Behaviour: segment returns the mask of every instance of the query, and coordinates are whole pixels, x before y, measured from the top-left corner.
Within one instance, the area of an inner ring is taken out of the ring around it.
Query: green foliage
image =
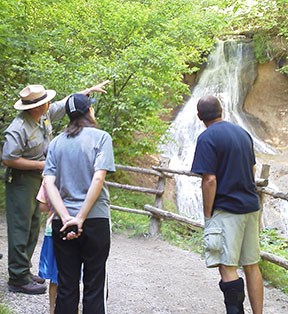
[[[72,0],[52,1],[28,0],[15,3],[10,0],[2,0],[1,11],[2,30],[0,40],[0,100],[3,105],[0,118],[2,130],[9,124],[15,113],[12,107],[20,90],[27,84],[40,83],[46,87],[57,90],[57,97],[61,98],[68,94],[82,89],[86,86],[107,79],[112,80],[107,93],[98,98],[96,113],[100,126],[113,136],[116,158],[121,159],[157,150],[156,144],[168,126],[158,118],[168,109],[182,102],[183,95],[189,93],[189,89],[182,81],[183,74],[196,71],[215,40],[214,34],[220,29],[220,18],[213,12],[202,8],[201,1],[192,2],[187,0],[143,1],[123,1],[109,0],[98,1]],[[64,126],[65,121],[59,125],[58,131]]]
[[[168,124],[158,119],[170,109],[183,102],[183,95],[189,94],[189,89],[182,81],[183,75],[198,70],[213,46],[216,38],[228,33],[250,33],[255,35],[256,56],[260,62],[275,58],[285,58],[288,34],[287,17],[287,1],[282,0],[274,1],[267,0],[254,2],[249,6],[247,1],[215,0],[161,0],[140,1],[134,0],[105,0],[101,1],[67,0],[54,1],[30,0],[21,1],[1,0],[0,53],[0,99],[2,106],[0,117],[1,134],[16,114],[12,107],[20,90],[28,84],[39,83],[56,90],[58,99],[70,93],[81,90],[87,86],[106,79],[112,80],[107,94],[97,97],[96,113],[100,127],[106,130],[113,136],[116,157],[119,161],[128,158],[157,151],[157,144],[165,132]],[[66,123],[65,119],[62,123],[57,124],[56,133],[60,131]],[[274,38],[281,38],[276,46]],[[282,72],[286,73],[286,68],[282,68]]]
[[[256,55],[257,61],[261,63],[275,59],[283,58],[287,58],[288,22],[287,23],[288,3],[286,0],[266,0],[249,2],[241,0],[234,1],[226,1],[227,23],[228,28],[232,33],[245,34],[254,38]]]
[[[288,241],[287,237],[286,239],[282,237],[279,235],[279,231],[276,229],[272,228],[270,229],[266,229],[261,232],[260,239],[261,246],[262,250],[267,252],[270,253],[275,254],[288,260]]]
[[[111,216],[112,224],[112,228],[113,232],[125,233],[126,234],[130,236],[144,235],[148,233],[150,219],[147,217],[142,216],[144,215],[125,213],[126,212],[121,212],[114,210],[112,210]]]
[[[279,235],[279,231],[276,229],[266,229],[261,232],[260,238],[261,250],[265,251],[265,252],[274,254],[287,260],[288,260],[288,239],[283,238]],[[278,266],[263,260],[260,262],[260,266],[263,277],[272,285],[280,289],[288,295],[288,281],[287,270]]]
[[[263,278],[272,286],[277,288],[281,290],[285,293],[288,294],[288,281],[287,270],[278,266],[267,261],[262,260],[259,264]]]
[[[174,245],[186,250],[190,250],[203,255],[204,253],[203,231],[199,229],[200,230],[195,230],[190,228],[186,225],[171,221],[164,221],[161,226],[161,235],[162,239],[167,241]]]
[[[278,71],[283,74],[288,75],[288,65],[284,65],[286,66],[281,67]],[[286,57],[286,61],[288,58],[288,57]]]
[[[13,313],[6,305],[0,304],[0,314],[13,314]]]
[[[271,50],[271,44],[272,44],[270,36],[267,34],[268,35],[263,35],[255,34],[254,37],[254,48],[256,60],[261,64],[262,64],[271,60],[271,55],[272,57]]]
[[[110,196],[111,204],[114,204],[118,206],[134,208],[135,209],[139,209],[143,210],[145,204],[153,204],[154,200],[153,196],[138,192],[133,192],[129,191],[129,192],[119,189],[115,188],[109,188],[110,192]]]
[[[111,210],[112,230],[115,232],[124,232],[129,235],[144,235],[148,233],[149,229],[150,217],[137,214],[133,214],[119,211],[115,210]],[[127,207],[129,208],[143,210],[145,204],[150,204],[154,201],[151,196],[135,192],[129,192],[122,190],[114,188],[110,188],[110,194],[111,204],[123,207]]]

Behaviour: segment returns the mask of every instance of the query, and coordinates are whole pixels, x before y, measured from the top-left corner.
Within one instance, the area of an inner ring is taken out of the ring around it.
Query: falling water
[[[203,72],[198,83],[194,88],[190,99],[184,107],[179,113],[169,129],[168,134],[169,142],[161,146],[163,156],[170,158],[170,168],[174,169],[189,170],[191,169],[195,148],[196,140],[198,136],[205,128],[203,123],[197,117],[196,104],[200,97],[209,94],[217,95],[221,100],[223,107],[223,115],[224,119],[240,125],[252,135],[256,151],[271,154],[275,154],[275,150],[259,139],[255,134],[252,126],[242,110],[245,98],[249,90],[252,86],[257,74],[256,63],[254,57],[253,41],[241,40],[230,40],[228,41],[219,41],[216,46],[215,50],[208,59],[207,66]],[[177,200],[177,205],[179,213],[186,216],[191,217],[199,221],[203,220],[202,205],[202,198],[199,178],[183,176],[175,176]]]

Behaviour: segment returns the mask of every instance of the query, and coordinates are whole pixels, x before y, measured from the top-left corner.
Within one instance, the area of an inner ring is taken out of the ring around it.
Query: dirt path
[[[202,256],[178,248],[158,239],[145,238],[141,237],[128,238],[123,235],[113,234],[111,252],[109,263],[109,289],[108,314],[214,314],[220,314],[225,312],[221,294],[218,288],[218,274],[216,270],[206,270]],[[48,314],[48,294],[37,296],[29,296],[22,294],[14,294],[7,291],[7,245],[6,226],[4,217],[0,217],[0,250],[4,255],[0,263],[0,291],[1,297],[0,302],[6,304],[18,314]],[[275,289],[265,287],[265,314],[288,314],[288,296]],[[34,267],[36,272],[42,238],[42,234],[33,260]],[[246,298],[245,305],[246,313],[252,313]]]

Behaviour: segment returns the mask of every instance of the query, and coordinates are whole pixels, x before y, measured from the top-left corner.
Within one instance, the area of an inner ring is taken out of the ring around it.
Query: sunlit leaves
[[[73,0],[46,1],[38,0],[27,0],[23,1],[1,0],[0,53],[0,102],[5,103],[4,116],[10,118],[2,121],[6,125],[14,114],[12,105],[20,89],[26,84],[40,83],[49,88],[56,89],[58,98],[82,89],[87,86],[109,78],[111,82],[105,95],[97,95],[96,115],[101,127],[110,132],[113,136],[117,154],[128,156],[155,150],[157,142],[167,125],[158,118],[165,115],[166,110],[183,102],[182,96],[189,93],[189,89],[183,82],[183,74],[198,71],[218,36],[232,32],[261,29],[287,36],[286,12],[287,4],[283,1],[252,1],[255,6],[247,7],[247,1],[203,0],[151,0],[147,1],[135,0],[103,0],[99,1]]]

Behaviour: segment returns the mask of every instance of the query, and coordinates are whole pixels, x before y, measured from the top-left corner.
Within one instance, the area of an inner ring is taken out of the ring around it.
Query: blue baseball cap
[[[95,102],[95,100],[86,96],[86,95],[80,93],[77,93],[70,95],[66,102],[65,107],[66,112],[70,119],[71,120],[78,118],[86,114],[91,106],[91,104]]]

